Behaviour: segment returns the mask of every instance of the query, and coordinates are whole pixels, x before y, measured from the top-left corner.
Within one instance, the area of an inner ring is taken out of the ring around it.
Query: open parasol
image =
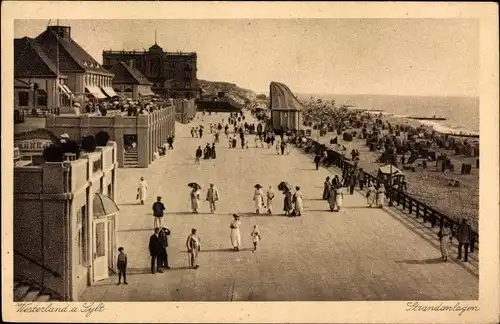
[[[286,182],[281,182],[278,186],[278,188],[280,191],[291,190],[291,185]]]
[[[188,187],[192,188],[196,190],[200,190],[201,188],[201,186],[195,182],[192,182],[188,184]]]

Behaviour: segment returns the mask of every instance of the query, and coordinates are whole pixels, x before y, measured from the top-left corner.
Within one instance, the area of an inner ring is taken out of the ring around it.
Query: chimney
[[[71,39],[71,27],[67,26],[48,26],[47,29],[58,35],[61,38],[69,42]]]

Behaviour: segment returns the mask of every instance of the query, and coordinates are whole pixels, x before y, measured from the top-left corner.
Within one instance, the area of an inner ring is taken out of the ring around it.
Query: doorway
[[[98,281],[103,280],[108,278],[108,239],[108,224],[106,219],[99,219],[94,221],[93,225],[94,241],[94,245],[95,249],[93,255],[93,266],[94,282]]]

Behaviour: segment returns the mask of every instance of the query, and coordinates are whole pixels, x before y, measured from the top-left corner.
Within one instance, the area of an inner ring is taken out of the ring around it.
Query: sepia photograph
[[[479,16],[383,17],[383,4],[378,4],[379,16],[364,16],[354,9],[348,17],[329,14],[279,17],[214,14],[201,17],[192,2],[166,16],[157,11],[155,17],[141,15],[139,3],[115,8],[124,15],[93,16],[89,9],[84,16],[42,3],[43,15],[23,15],[11,10],[9,34],[2,33],[2,44],[13,46],[7,65],[2,50],[2,66],[9,66],[9,75],[2,71],[3,108],[2,145],[11,169],[2,160],[2,171],[13,176],[8,201],[10,216],[3,215],[3,222],[10,222],[8,251],[3,238],[3,258],[11,268],[11,277],[3,279],[3,293],[8,290],[14,316],[80,315],[79,320],[98,320],[116,306],[125,313],[130,305],[111,302],[242,302],[255,310],[220,317],[220,321],[247,321],[270,320],[263,311],[272,302],[360,302],[382,306],[392,302],[406,321],[419,322],[420,315],[455,323],[465,320],[486,323],[498,321],[498,124],[498,46],[491,42],[489,62],[497,73],[485,81],[484,39],[498,38],[498,29],[485,36]],[[221,303],[209,303],[203,312],[214,312]],[[350,317],[353,322],[366,322],[371,318]],[[122,314],[113,321],[133,320]],[[281,3],[279,8],[293,8],[293,3]],[[283,321],[294,322],[287,314],[284,308]],[[322,321],[335,322],[332,313]],[[33,2],[31,9],[35,14],[40,8]],[[334,303],[338,313],[346,306]],[[483,305],[485,295],[492,305]],[[376,308],[380,321],[384,312]]]

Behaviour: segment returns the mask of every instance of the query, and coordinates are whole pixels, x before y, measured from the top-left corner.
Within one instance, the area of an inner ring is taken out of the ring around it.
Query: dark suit
[[[159,256],[161,251],[161,247],[159,235],[153,234],[150,238],[149,246],[149,250],[151,257],[151,273],[155,274],[156,270],[155,267],[158,263],[159,265]]]
[[[160,249],[158,257],[158,267],[167,268],[169,267],[168,260],[168,255],[167,251],[168,243],[168,235],[170,235],[170,230],[167,229],[166,233],[162,231],[160,232],[159,239],[159,249]]]

